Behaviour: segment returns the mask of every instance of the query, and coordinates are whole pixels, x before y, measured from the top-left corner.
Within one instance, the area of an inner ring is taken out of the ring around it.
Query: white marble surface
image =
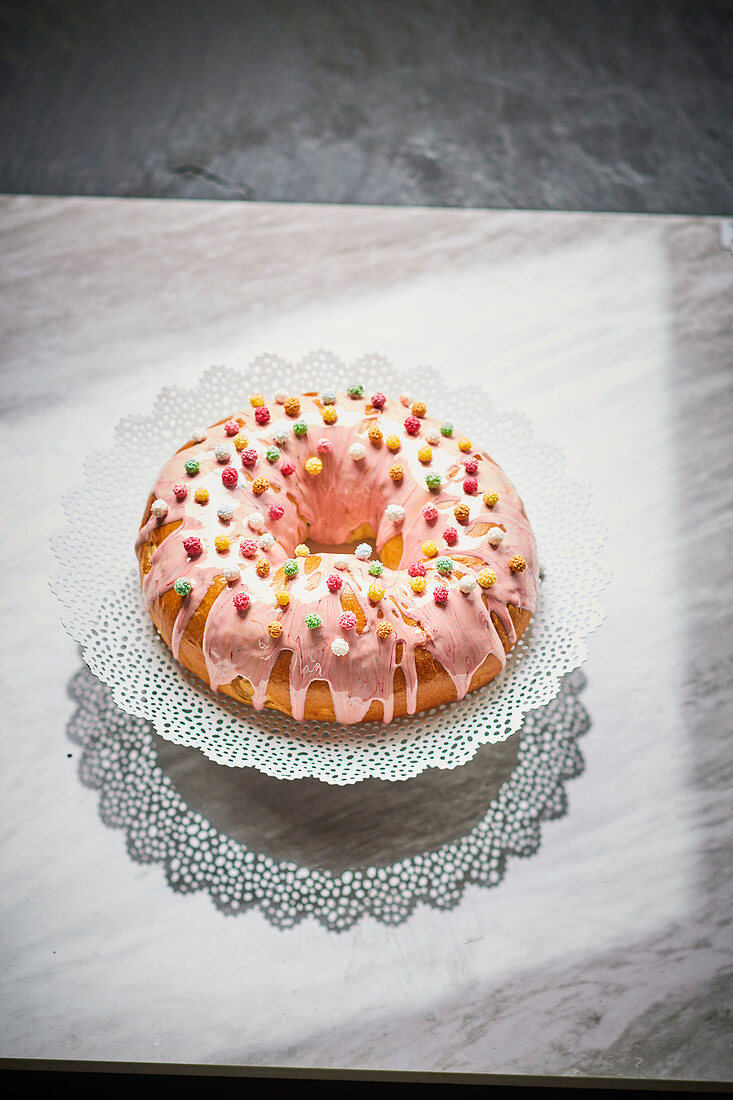
[[[704,219],[136,201],[11,198],[1,202],[5,578],[0,598],[3,683],[1,1056],[14,1057],[700,1079],[730,1079],[730,830],[727,797],[731,760],[731,387],[733,256],[719,249],[717,221]],[[368,918],[338,935],[308,920],[287,932],[274,928],[257,912],[225,917],[203,896],[171,892],[160,868],[131,861],[122,834],[100,824],[97,794],[79,783],[76,751],[64,732],[74,709],[66,686],[81,664],[45,582],[52,568],[47,536],[61,523],[59,496],[76,482],[85,453],[102,445],[121,414],[145,410],[161,385],[191,382],[212,361],[240,366],[263,349],[292,358],[320,345],[348,359],[373,350],[408,365],[428,361],[454,378],[480,380],[502,405],[520,409],[534,420],[539,437],[565,446],[570,472],[593,486],[594,506],[609,527],[607,621],[592,639],[584,700],[593,725],[581,744],[586,770],[569,785],[569,813],[544,827],[538,854],[512,864],[498,889],[470,888],[450,912],[422,907],[395,928]]]

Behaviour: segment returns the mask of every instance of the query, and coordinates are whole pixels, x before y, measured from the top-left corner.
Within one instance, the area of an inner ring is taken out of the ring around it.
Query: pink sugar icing
[[[188,623],[213,580],[234,564],[243,580],[227,584],[210,607],[203,638],[203,654],[211,686],[215,690],[241,676],[252,684],[254,707],[264,707],[270,674],[281,651],[290,651],[289,684],[293,716],[302,720],[308,687],[316,678],[329,684],[337,720],[346,723],[361,722],[373,700],[382,701],[384,722],[393,719],[393,682],[399,646],[410,714],[417,704],[416,649],[423,646],[446,670],[462,699],[476,670],[491,653],[505,666],[504,649],[490,614],[495,613],[512,643],[517,639],[507,606],[535,611],[538,587],[536,543],[518,494],[504,472],[484,453],[476,451],[478,496],[464,493],[465,459],[453,439],[443,439],[433,450],[431,469],[444,478],[440,492],[430,493],[425,484],[425,469],[416,456],[423,440],[406,432],[401,402],[389,400],[377,412],[365,401],[338,396],[336,424],[324,425],[318,399],[302,395],[299,419],[307,421],[308,434],[296,436],[287,417],[258,425],[255,410],[245,409],[226,423],[208,428],[205,441],[190,444],[165,463],[152,492],[170,505],[163,522],[151,516],[140,530],[136,545],[142,544],[157,525],[181,522],[153,552],[151,569],[141,584],[147,608],[182,576],[194,585],[176,617],[170,646],[176,658]],[[273,444],[273,432],[281,426],[289,430],[281,464],[268,468],[268,480],[282,516],[265,524],[276,540],[252,558],[242,557],[239,545],[248,538],[248,517],[260,508],[248,467],[242,467],[236,487],[223,486],[214,447],[228,437],[235,422],[260,456]],[[397,533],[403,538],[401,564],[375,578],[368,573],[369,563],[350,555],[340,592],[328,589],[337,555],[323,552],[299,559],[298,575],[285,584],[291,600],[286,608],[277,607],[273,579],[299,543],[310,540],[336,546],[352,541],[354,532],[365,524],[373,531],[377,552]],[[422,553],[422,542],[455,532],[453,506],[460,501],[470,507],[470,517],[446,552],[456,562],[451,576],[445,579]],[[404,478],[397,483],[388,474],[395,457],[384,445],[368,446],[366,456],[357,463],[348,452],[352,442],[368,443],[367,428],[376,421],[386,436],[399,435]],[[358,602],[366,621],[362,631],[349,630],[349,654],[339,658],[330,647],[335,637],[342,637],[340,597],[348,593]],[[496,584],[464,596],[457,583],[465,571],[477,573],[487,565],[497,574]],[[309,476],[303,467],[323,437],[331,443],[318,477]],[[188,481],[192,491],[179,500],[173,488],[185,478],[183,463],[193,456],[200,461],[200,473]],[[406,565],[422,560],[428,582],[422,594],[412,592]],[[504,542],[493,548],[484,534],[471,534],[477,523],[505,530]],[[201,539],[202,553],[190,560],[182,543],[189,535]],[[236,610],[232,597],[239,591],[246,591],[251,599],[245,616]],[[385,590],[384,599],[372,606],[367,591],[376,578]],[[193,490],[201,486],[209,490],[209,503],[203,507],[193,502]],[[512,573],[507,562],[520,553],[528,564],[522,573]],[[404,508],[404,518],[397,524],[384,511],[392,503]],[[216,515],[222,504],[234,505],[234,515],[226,525]],[[313,611],[322,618],[320,629],[306,629],[303,618]],[[498,503],[488,509],[479,494],[489,489],[499,493]],[[230,551],[218,553],[213,540],[226,530]],[[450,592],[446,602],[436,603],[433,594],[437,581]],[[380,639],[375,631],[380,619],[393,625],[392,634]],[[275,618],[283,625],[282,636],[272,639],[266,628]],[[268,577],[258,577],[255,564],[262,558],[272,565]],[[428,520],[422,511],[427,502],[438,510],[437,520]],[[427,416],[419,422],[422,432],[440,424]],[[474,566],[460,562],[462,555],[476,559]]]

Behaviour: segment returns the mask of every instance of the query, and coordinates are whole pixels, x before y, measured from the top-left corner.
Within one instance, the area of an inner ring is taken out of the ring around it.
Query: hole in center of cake
[[[376,543],[374,537],[364,537],[337,544],[320,542],[311,538],[306,539],[307,544],[312,554],[353,555],[357,546],[363,543],[368,543],[372,548],[372,556],[370,560],[381,560],[376,548]]]

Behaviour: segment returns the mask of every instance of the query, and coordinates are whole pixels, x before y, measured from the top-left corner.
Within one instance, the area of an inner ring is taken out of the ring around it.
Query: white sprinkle
[[[331,649],[335,656],[340,657],[346,656],[349,651],[349,645],[344,638],[335,638],[331,644]]]
[[[288,430],[283,427],[277,427],[273,432],[273,438],[275,443],[281,446],[288,440],[289,434]]]
[[[225,463],[229,461],[231,454],[231,449],[227,444],[220,442],[215,445],[215,456],[218,462]]]
[[[371,557],[372,551],[370,544],[365,542],[358,545],[354,552],[355,556],[360,560],[365,561]]]
[[[473,574],[468,574],[468,573],[460,577],[459,582],[459,589],[465,594],[470,594],[476,587],[476,580]]]
[[[348,571],[350,567],[350,561],[348,557],[344,555],[340,555],[335,558],[334,565],[336,569]]]
[[[167,515],[169,508],[167,502],[159,498],[154,500],[151,506],[151,512],[157,519],[163,519]]]
[[[405,515],[405,511],[403,507],[397,504],[391,504],[386,507],[385,512],[386,515],[389,520],[394,523],[401,523],[404,519]]]
[[[207,439],[207,434],[204,429],[199,427],[192,431],[191,436],[192,440],[196,442],[202,442]]]
[[[266,532],[260,536],[259,543],[263,550],[268,550],[273,545],[275,540],[271,532]]]
[[[220,520],[224,522],[229,522],[232,518],[234,514],[234,506],[228,503],[218,507],[217,514]]]
[[[425,433],[425,440],[432,446],[436,446],[440,445],[441,437],[439,429],[435,428],[430,428]]]
[[[263,514],[255,510],[248,518],[248,525],[252,531],[262,531],[265,525],[265,518]]]
[[[412,403],[412,399],[411,395],[407,394],[401,394],[399,397],[401,404],[406,407],[410,406]]]
[[[288,395],[286,391],[278,390],[275,394],[275,402],[280,405],[283,405],[287,399]]]
[[[240,571],[235,567],[229,566],[224,569],[223,574],[228,583],[233,583],[240,580],[241,576]]]
[[[355,442],[349,446],[349,453],[355,461],[360,461],[366,456],[366,448],[361,443]]]
[[[499,546],[505,537],[504,531],[498,527],[492,527],[488,532],[487,537],[492,546]]]

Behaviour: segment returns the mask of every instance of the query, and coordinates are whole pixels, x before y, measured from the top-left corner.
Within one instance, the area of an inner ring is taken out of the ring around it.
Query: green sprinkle
[[[426,474],[425,482],[427,487],[432,491],[440,489],[442,480],[440,474],[435,473]]]
[[[307,422],[303,420],[297,420],[293,425],[293,431],[297,436],[301,436],[306,434],[308,430]]]
[[[441,425],[440,430],[441,434],[446,437],[452,436],[454,429],[452,423],[446,422]]]
[[[289,559],[284,562],[283,568],[285,575],[289,577],[292,577],[298,574],[298,562],[294,559]]]
[[[349,396],[353,399],[357,399],[363,397],[364,393],[364,386],[360,384],[352,384],[347,388],[347,392]]]
[[[314,613],[306,614],[304,621],[306,626],[310,629],[317,629],[323,624],[320,616]]]
[[[193,476],[198,473],[200,468],[200,462],[196,459],[190,459],[185,462],[184,467],[186,472],[189,476]]]
[[[370,563],[368,570],[369,574],[373,576],[381,576],[383,572],[383,567],[382,563],[378,561],[373,561],[375,562]]]
[[[266,458],[270,463],[274,463],[278,461],[280,457],[280,452],[278,448],[274,447],[269,447],[266,452]]]
[[[450,574],[453,569],[453,563],[451,559],[443,557],[437,560],[435,564],[436,569],[442,574]]]
[[[188,596],[192,590],[192,584],[185,578],[178,578],[174,583],[174,589],[177,594],[182,597]]]

